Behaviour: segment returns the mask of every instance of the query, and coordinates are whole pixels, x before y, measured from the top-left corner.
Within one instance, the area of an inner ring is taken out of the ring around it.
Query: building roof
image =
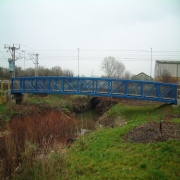
[[[156,63],[163,64],[180,64],[180,61],[170,61],[160,60],[156,60]]]
[[[131,79],[134,78],[139,75],[142,74],[146,76],[147,76],[147,77],[152,79],[152,77],[151,77],[146,74],[142,72],[132,77],[131,78]]]

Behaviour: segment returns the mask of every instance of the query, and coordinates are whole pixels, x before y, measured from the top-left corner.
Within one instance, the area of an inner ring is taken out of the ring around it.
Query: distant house
[[[155,75],[155,80],[158,81],[160,80],[164,73],[164,72],[168,72],[172,78],[176,79],[180,79],[180,61],[170,61],[156,60],[154,77]]]
[[[130,78],[133,80],[137,80],[148,81],[153,81],[153,78],[142,72]]]

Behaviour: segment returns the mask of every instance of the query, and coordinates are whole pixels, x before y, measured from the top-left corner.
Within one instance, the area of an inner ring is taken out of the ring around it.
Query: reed
[[[59,111],[51,111],[44,114],[36,114],[29,116],[21,118],[16,116],[9,124],[4,126],[3,131],[7,131],[9,133],[2,137],[0,142],[1,144],[1,179],[6,179],[7,177],[11,178],[20,174],[32,166],[33,161],[37,160],[37,157],[46,157],[51,151],[60,148],[57,146],[64,146],[68,138],[76,138],[77,134],[80,130],[80,121],[68,116],[63,113]],[[50,165],[46,164],[47,158],[39,158],[42,160],[40,161],[42,171],[40,176],[43,177],[42,173],[46,173],[46,171]]]

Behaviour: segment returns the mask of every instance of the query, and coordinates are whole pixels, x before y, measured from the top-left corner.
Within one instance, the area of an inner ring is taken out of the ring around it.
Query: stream
[[[98,120],[101,115],[94,110],[95,109],[90,109],[90,110],[76,114],[75,118],[76,116],[76,119],[87,121],[88,120],[93,120],[95,122]]]

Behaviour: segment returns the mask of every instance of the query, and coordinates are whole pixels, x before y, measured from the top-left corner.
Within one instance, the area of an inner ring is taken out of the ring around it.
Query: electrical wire
[[[16,44],[14,45],[18,45],[26,47],[33,50],[34,52],[35,50],[34,49],[25,45],[20,44]]]
[[[2,53],[3,57],[4,58],[0,58],[0,59],[4,59],[5,61],[9,61],[5,59],[3,52],[0,51]]]
[[[111,55],[111,56],[115,57],[115,59],[119,61],[126,62],[130,61],[132,62],[141,61],[146,62],[144,61],[153,61],[160,60],[160,59],[168,61],[176,61],[180,60],[180,51],[156,51],[154,50],[152,55],[153,59],[154,60],[151,60],[151,53],[150,55],[151,50],[80,50],[80,55],[79,59],[81,62],[84,61],[101,61],[106,57]],[[41,52],[39,57],[39,61],[58,61],[56,62],[65,61],[67,62],[72,61],[77,61],[78,56],[77,52],[79,51],[75,50],[35,50],[32,48],[21,44],[20,45],[28,48],[32,50],[23,50],[28,52],[29,56],[30,59],[27,58],[23,60],[29,60],[33,61],[34,60],[33,55],[35,53],[30,53],[30,51],[34,50],[35,51]],[[17,50],[18,58],[20,61],[23,57],[22,56],[22,50]],[[3,53],[3,58],[0,58],[6,60]],[[15,44],[15,45],[19,45],[19,44]]]

